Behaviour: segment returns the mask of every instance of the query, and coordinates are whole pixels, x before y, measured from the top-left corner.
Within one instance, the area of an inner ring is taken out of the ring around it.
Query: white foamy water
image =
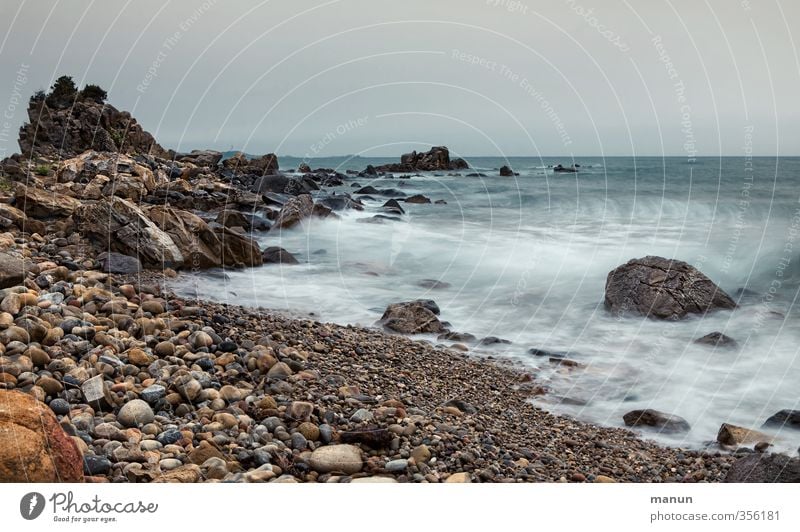
[[[740,159],[708,160],[690,167],[679,160],[587,160],[579,175],[554,175],[541,168],[552,162],[532,159],[511,161],[520,178],[423,176],[410,179],[355,180],[362,184],[447,200],[447,205],[402,204],[406,212],[401,221],[363,223],[377,213],[386,197],[366,202],[367,210],[342,212],[340,219],[314,220],[287,232],[257,234],[261,247],[282,246],[302,261],[300,266],[269,265],[243,271],[227,271],[224,282],[205,274],[181,276],[173,287],[180,293],[237,304],[313,314],[316,320],[372,326],[389,303],[417,298],[434,299],[452,330],[507,339],[511,344],[473,348],[473,354],[510,357],[530,367],[551,393],[533,400],[544,408],[608,426],[623,426],[622,414],[633,409],[653,408],[684,417],[692,426],[690,433],[673,437],[642,432],[666,444],[698,447],[714,439],[722,422],[757,428],[777,410],[798,408],[800,327],[793,304],[798,293],[797,254],[792,247],[799,163],[794,159],[759,162],[756,184],[748,186]],[[647,255],[673,257],[697,266],[732,296],[743,286],[751,290],[739,309],[676,322],[613,317],[602,306],[607,272],[630,259]],[[586,367],[568,370],[527,352],[531,347],[565,354]],[[717,330],[737,339],[737,349],[696,345],[693,340]],[[800,431],[784,429],[775,446],[795,450],[800,442]],[[425,278],[448,282],[448,288],[427,289],[419,285]],[[470,160],[473,167],[497,168],[504,160]],[[352,191],[349,181],[338,191]],[[746,188],[748,204],[741,203]]]

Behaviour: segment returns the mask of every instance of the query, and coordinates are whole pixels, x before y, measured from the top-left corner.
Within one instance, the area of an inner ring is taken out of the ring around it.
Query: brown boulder
[[[131,256],[138,256],[144,266],[156,268],[169,267],[178,267],[184,263],[184,258],[180,250],[169,235],[160,229],[135,205],[129,201],[118,197],[104,198],[94,204],[85,204],[75,211],[75,218],[80,232],[107,251],[113,251]]]
[[[256,241],[244,234],[230,228],[218,225],[213,227],[213,231],[219,240],[222,247],[222,266],[227,267],[249,267],[260,266],[263,262],[261,251]]]
[[[762,442],[772,442],[772,437],[758,431],[726,423],[723,423],[721,426],[717,436],[717,441],[725,445],[731,445],[748,444]]]
[[[314,204],[310,194],[301,194],[301,195],[290,198],[284,205],[280,211],[276,220],[273,226],[274,229],[291,228],[298,224],[303,220],[311,216],[314,210]]]
[[[435,333],[443,332],[446,329],[436,316],[436,312],[424,301],[411,301],[399,303],[389,305],[382,316],[380,320],[384,327],[390,330],[406,334]]]
[[[205,221],[192,213],[165,206],[154,206],[148,212],[150,218],[159,228],[167,233],[180,250],[184,258],[183,266],[187,268],[199,268],[203,269],[222,266],[222,247],[218,238]]]
[[[29,395],[18,391],[0,391],[0,481],[7,482],[83,482],[83,461],[82,456],[75,442],[64,432],[50,408]]]
[[[17,205],[22,209],[27,216],[40,219],[59,218],[64,218],[70,216],[81,205],[80,201],[74,198],[52,191],[26,186],[20,183],[17,186],[15,193]]]

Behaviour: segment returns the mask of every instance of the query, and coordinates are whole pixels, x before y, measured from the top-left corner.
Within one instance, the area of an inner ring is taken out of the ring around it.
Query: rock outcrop
[[[277,156],[273,153],[267,154],[257,158],[249,158],[241,152],[237,153],[221,162],[224,168],[238,173],[247,174],[254,174],[260,176],[277,174],[279,169],[279,164]]]
[[[28,109],[29,122],[20,127],[19,144],[23,156],[27,158],[42,156],[52,158],[67,158],[91,149],[101,151],[131,153],[147,153],[165,158],[169,158],[169,153],[158,144],[150,133],[146,132],[128,112],[120,111],[111,105],[102,103],[89,99],[78,98],[73,104],[65,107],[51,107],[43,97],[33,97],[30,102]]]
[[[0,390],[0,481],[7,482],[83,482],[83,466],[81,453],[75,442],[65,433],[51,409],[30,395],[17,391]]]
[[[605,290],[605,307],[615,314],[637,314],[659,319],[681,319],[691,314],[703,314],[716,309],[733,309],[737,304],[723,291],[700,271],[684,262],[653,256],[648,256],[640,259],[634,259],[610,272],[607,279]]]
[[[414,151],[401,155],[401,163],[394,163],[380,166],[375,169],[379,172],[401,172],[405,173],[421,171],[437,171],[465,169],[469,168],[468,164],[461,158],[450,159],[448,148],[441,146],[439,147],[432,147],[428,152],[418,152]]]

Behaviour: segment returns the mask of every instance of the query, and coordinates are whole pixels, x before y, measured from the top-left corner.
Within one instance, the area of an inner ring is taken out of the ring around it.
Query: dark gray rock
[[[265,249],[262,254],[263,262],[266,264],[300,264],[293,255],[284,249],[276,246],[272,246]]]
[[[681,319],[691,314],[703,314],[716,309],[733,309],[737,304],[723,291],[707,277],[698,270],[685,262],[653,256],[649,256],[639,259],[634,259],[610,272],[607,279],[605,293],[605,307],[615,314],[637,314],[659,319]]]
[[[800,429],[800,410],[784,409],[771,416],[762,426],[766,428],[781,428],[785,426],[796,429]]]
[[[690,430],[690,425],[686,420],[680,417],[651,409],[629,411],[622,417],[627,426],[647,426],[656,428],[664,432],[685,432]]]
[[[728,347],[735,347],[739,345],[734,339],[719,332],[713,332],[695,340],[694,343],[713,346]]]
[[[138,258],[114,252],[102,252],[97,258],[100,264],[100,267],[103,272],[126,274],[134,274],[138,273],[143,269]]]

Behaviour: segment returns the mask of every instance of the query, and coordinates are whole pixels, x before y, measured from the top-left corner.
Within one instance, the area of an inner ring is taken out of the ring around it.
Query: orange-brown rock
[[[17,391],[0,391],[0,482],[83,482],[82,456],[75,442],[64,432],[51,409],[28,394]]]

